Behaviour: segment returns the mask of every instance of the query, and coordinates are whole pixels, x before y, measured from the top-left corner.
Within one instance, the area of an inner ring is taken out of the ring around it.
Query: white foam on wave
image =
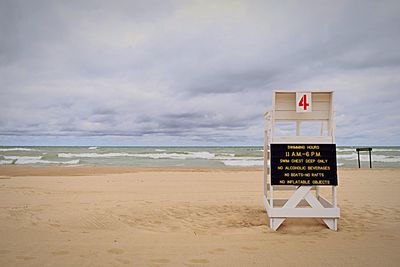
[[[400,148],[372,148],[372,152],[400,152]],[[356,148],[337,148],[336,150],[338,153],[347,152],[356,152]]]
[[[337,154],[337,159],[352,160],[357,159],[357,154],[355,153],[351,153],[353,154],[346,154],[340,155],[342,154]]]
[[[235,157],[235,154],[233,153],[220,153],[220,155],[224,156]]]
[[[384,162],[391,163],[400,162],[400,156],[394,156],[376,155],[372,155],[372,160],[375,162]],[[369,161],[369,159],[367,158],[363,161]]]
[[[263,157],[235,157],[235,154],[231,153],[221,153],[217,155],[206,151],[201,151],[199,152],[193,152],[171,153],[59,153],[57,157],[64,158],[102,158],[125,157],[131,157],[147,159],[173,159],[177,160],[198,159],[213,160],[217,160],[221,161],[224,165],[229,166],[263,166]]]
[[[12,164],[13,160],[0,160],[0,165],[11,164]]]
[[[248,160],[240,159],[242,160],[236,159],[234,160],[223,160],[222,163],[227,166],[262,166],[264,162],[263,160]]]
[[[264,164],[264,160],[263,157],[231,157],[221,160],[222,163],[227,166],[241,166],[245,167],[246,166],[261,166]]]
[[[372,152],[400,152],[400,149],[398,148],[372,148]],[[337,148],[337,152],[339,153],[346,152],[356,152],[356,148]]]
[[[373,147],[372,152],[376,151],[374,152],[400,152],[400,149],[395,148],[391,149],[393,148],[374,148]]]
[[[58,156],[60,158],[102,158],[121,157],[126,157],[131,155],[132,154],[124,153],[102,153],[104,154],[98,153],[59,153]]]
[[[20,148],[16,147],[18,148],[0,148],[0,151],[6,152],[9,151],[32,151],[35,149],[24,148]]]
[[[58,156],[60,158],[103,158],[124,157],[150,158],[153,159],[213,159],[216,157],[215,154],[207,152],[188,152],[184,153],[59,153]]]
[[[400,156],[396,156],[380,155],[372,154],[372,161],[375,162],[382,162],[391,163],[400,162]],[[337,155],[338,160],[339,159],[348,160],[356,160],[359,158],[358,157],[357,153],[353,153],[351,154]],[[360,161],[369,161],[369,155],[367,154],[360,154]]]
[[[10,160],[16,164],[33,164],[41,160],[42,158],[42,156],[4,156],[5,159]]]
[[[75,160],[65,161],[54,161],[44,160],[43,161],[42,156],[31,157],[27,156],[4,156],[7,162],[1,163],[4,164],[22,164],[20,165],[27,164],[79,164],[79,159]]]
[[[167,150],[161,149],[155,149],[156,152],[165,152]]]
[[[21,162],[20,160],[17,160],[15,164],[48,164],[69,165],[76,165],[80,163],[79,159],[75,159],[77,160],[63,161],[55,161],[41,160],[37,160],[25,161]]]
[[[356,150],[353,148],[337,148],[336,150],[338,153],[343,152],[353,152]]]
[[[97,146],[92,146],[94,147],[88,147],[89,150],[94,150],[98,148]]]
[[[131,156],[136,157],[144,158],[159,159],[208,159],[213,159],[216,157],[215,154],[208,152],[187,152],[185,153],[151,153],[135,154],[131,154]]]

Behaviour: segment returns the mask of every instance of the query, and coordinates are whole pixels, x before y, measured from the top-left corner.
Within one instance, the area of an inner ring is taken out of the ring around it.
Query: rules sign
[[[337,185],[336,144],[271,144],[271,185]]]

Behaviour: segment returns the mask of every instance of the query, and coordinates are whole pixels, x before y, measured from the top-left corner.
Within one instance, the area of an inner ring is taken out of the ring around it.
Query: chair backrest
[[[311,91],[312,97],[311,105],[312,107],[312,112],[305,112],[301,113],[296,111],[296,91],[275,91],[273,95],[274,97],[273,101],[274,121],[285,121],[308,120],[323,120],[327,121],[332,119],[333,113],[332,102],[333,104],[333,91]]]
[[[306,143],[310,142],[325,143],[334,143],[335,139],[335,128],[333,104],[333,91],[328,90],[308,91],[311,95],[310,112],[297,112],[296,107],[299,103],[296,97],[296,91],[280,91],[278,90],[273,92],[273,103],[272,110],[266,113],[265,117],[267,122],[266,128],[266,132],[268,136],[268,143]],[[276,133],[277,122],[296,122],[296,136],[278,136]],[[320,122],[320,129],[319,134],[314,134],[306,136],[300,136],[301,122]]]

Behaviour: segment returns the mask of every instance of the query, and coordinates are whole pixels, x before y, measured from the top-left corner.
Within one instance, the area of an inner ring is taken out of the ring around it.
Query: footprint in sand
[[[225,252],[225,249],[221,248],[218,248],[208,251],[210,254],[219,254]]]
[[[171,261],[167,259],[152,259],[151,261],[155,263],[166,264],[164,263],[168,263]]]
[[[179,231],[180,229],[180,227],[178,226],[172,226],[170,227],[169,227],[171,231]]]
[[[0,255],[2,255],[10,253],[12,251],[6,250],[0,250]]]
[[[249,251],[255,251],[259,249],[256,247],[241,247],[242,250]]]
[[[386,240],[395,240],[395,236],[393,235],[386,234],[382,234],[381,236],[380,234],[380,237]]]
[[[61,251],[56,251],[52,252],[52,255],[55,256],[60,256],[69,254],[69,252],[64,250],[59,250]]]
[[[35,257],[25,256],[16,256],[16,259],[24,260],[25,261],[35,259]]]
[[[191,259],[190,262],[196,264],[205,264],[209,263],[209,260],[205,259]]]
[[[117,255],[125,253],[124,252],[124,250],[116,248],[111,248],[113,249],[109,249],[108,252],[108,253],[113,254],[117,254]]]
[[[128,264],[131,262],[129,260],[125,259],[117,259],[115,260],[123,264]]]

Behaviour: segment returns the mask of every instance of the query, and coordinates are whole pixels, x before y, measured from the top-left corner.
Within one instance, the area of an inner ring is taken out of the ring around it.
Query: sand
[[[262,204],[262,171],[258,169],[159,169],[103,168],[34,167],[0,166],[0,266],[400,266],[400,169],[339,169],[339,180],[338,203],[341,209],[338,232],[330,231],[319,219],[297,219],[287,220],[276,233],[268,228],[268,220]]]

